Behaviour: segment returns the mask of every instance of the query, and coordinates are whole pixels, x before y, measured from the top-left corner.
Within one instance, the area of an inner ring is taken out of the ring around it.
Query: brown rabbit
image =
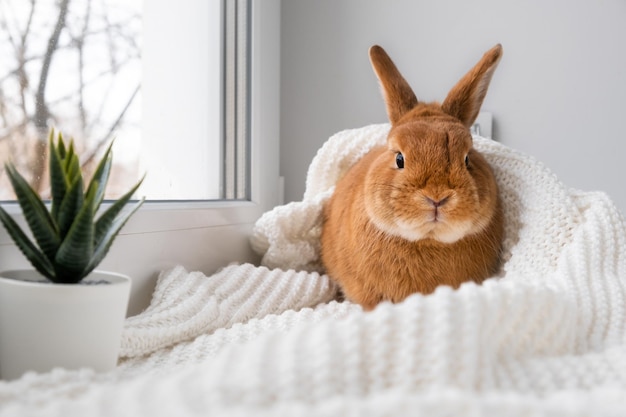
[[[374,148],[353,166],[338,182],[334,192],[324,209],[324,220],[321,241],[321,258],[329,276],[339,283],[347,299],[359,303],[368,311],[384,300],[399,302],[412,293],[432,293],[438,285],[448,285],[456,288],[466,281],[481,282],[498,271],[503,231],[503,215],[497,185],[488,162],[472,146],[472,137],[469,130],[478,114],[492,76],[502,54],[501,45],[495,45],[452,89],[443,103],[419,103],[411,88],[382,48],[374,45],[369,51],[371,63],[381,84],[391,125],[386,146]]]

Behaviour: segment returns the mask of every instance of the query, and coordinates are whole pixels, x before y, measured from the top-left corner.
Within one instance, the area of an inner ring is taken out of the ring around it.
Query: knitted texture
[[[319,270],[320,209],[337,179],[374,144],[383,142],[389,126],[378,125],[338,133],[322,147],[310,167],[303,201],[282,206],[265,214],[255,229],[253,243],[271,269],[249,265],[230,266],[211,276],[176,268],[160,275],[151,306],[139,316],[127,319],[122,348],[124,358],[117,369],[107,374],[60,370],[41,375],[29,374],[11,383],[0,383],[0,416],[30,415],[37,416],[198,416],[202,415],[239,416],[311,416],[464,415],[497,416],[626,416],[626,375],[625,230],[622,216],[606,195],[569,190],[536,160],[478,136],[474,144],[492,164],[502,193],[506,219],[505,262],[499,275],[479,285],[469,282],[454,290],[443,286],[427,297],[416,293],[397,305],[384,303],[368,314],[355,304],[333,301],[337,287]]]
[[[198,272],[189,273],[180,266],[160,275],[149,307],[141,314],[127,319],[122,336],[120,357],[142,356],[152,352],[221,328],[229,328],[235,323],[245,322],[254,317],[260,317],[289,310],[295,310],[329,301],[334,297],[337,291],[336,285],[318,274],[309,275],[303,272],[272,270],[247,264],[239,266],[232,265],[216,273],[209,278]]]

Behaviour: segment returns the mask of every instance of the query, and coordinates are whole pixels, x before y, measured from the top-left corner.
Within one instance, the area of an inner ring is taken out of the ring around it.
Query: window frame
[[[98,269],[111,270],[130,275],[133,281],[128,315],[137,314],[148,306],[158,273],[176,265],[181,265],[190,270],[198,270],[208,274],[230,263],[258,262],[258,255],[251,250],[249,239],[254,223],[266,211],[280,203],[279,151],[280,39],[280,0],[252,0],[251,4],[250,109],[250,200],[146,202],[130,220],[118,236],[109,253]],[[11,240],[4,229],[0,227],[0,270],[29,267],[28,263]],[[21,225],[26,225],[17,204],[4,204],[5,208],[13,215]]]

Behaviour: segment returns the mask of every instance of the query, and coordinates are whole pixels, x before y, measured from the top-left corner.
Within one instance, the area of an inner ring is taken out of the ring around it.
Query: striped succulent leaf
[[[72,140],[67,148],[60,132],[55,143],[54,130],[51,130],[49,141],[49,168],[52,200],[50,212],[41,199],[11,163],[6,163],[6,170],[27,224],[35,241],[34,243],[4,209],[0,206],[0,220],[15,243],[32,265],[43,275],[55,283],[77,283],[89,274],[104,258],[116,237],[126,222],[138,209],[145,199],[140,200],[128,211],[122,212],[144,179],[141,180],[119,199],[111,204],[98,218],[98,210],[103,200],[112,165],[112,149],[111,144],[106,150],[85,190],[83,177],[78,157]]]

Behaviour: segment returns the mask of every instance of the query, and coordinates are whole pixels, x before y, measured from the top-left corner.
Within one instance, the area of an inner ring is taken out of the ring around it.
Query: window
[[[141,0],[88,0],[81,2],[0,0],[0,48],[5,58],[0,65],[0,160],[11,159],[44,196],[48,193],[43,154],[50,127],[54,127],[75,139],[83,160],[82,165],[88,172],[96,158],[114,137],[115,167],[107,195],[112,198],[120,195],[147,172],[141,193],[151,200],[190,200],[249,199],[249,104],[250,0],[213,1],[187,0],[177,3],[174,13],[170,2],[161,0],[146,2],[142,9]],[[0,167],[0,200],[13,198],[6,176]]]
[[[254,223],[262,213],[277,204],[279,194],[278,165],[279,35],[280,0],[245,0],[235,2],[247,13],[247,17],[238,17],[238,23],[244,24],[249,45],[248,63],[238,71],[246,72],[246,88],[237,90],[241,94],[247,94],[248,131],[235,136],[233,151],[245,147],[244,157],[234,156],[228,162],[236,168],[231,179],[222,178],[220,187],[235,183],[244,186],[233,188],[232,200],[148,202],[131,220],[119,236],[101,267],[129,274],[134,279],[129,314],[137,313],[146,306],[153,287],[156,274],[163,269],[180,264],[191,270],[199,270],[209,273],[230,262],[256,261],[256,257],[249,247],[248,238]],[[200,140],[214,136],[209,132],[208,124],[198,108],[189,106],[185,101],[202,97],[198,91],[181,90],[189,68],[176,62],[168,62],[164,44],[155,43],[148,38],[151,30],[158,32],[157,37],[169,42],[178,38],[165,18],[154,10],[160,8],[189,22],[198,21],[203,15],[208,21],[209,11],[215,4],[221,5],[221,15],[237,16],[237,12],[226,8],[231,1],[184,0],[172,6],[172,2],[151,0],[143,3],[144,55],[153,54],[162,64],[147,66],[145,59],[143,65],[142,111],[149,115],[151,110],[145,105],[148,100],[162,106],[166,104],[170,94],[180,93],[180,104],[166,112],[154,112],[157,117],[150,125],[164,143],[158,146],[156,142],[148,147],[151,151],[163,145],[171,145],[170,150],[182,146],[178,141],[185,138],[184,133],[193,132]],[[0,269],[23,267],[27,265],[4,231],[0,229]],[[209,174],[192,170],[184,180],[189,183],[202,182]],[[199,37],[188,53],[204,54],[207,46]],[[188,126],[171,122],[191,113],[197,125]],[[159,71],[170,72],[172,81],[157,77]],[[154,187],[168,187],[167,182],[156,181]],[[145,168],[150,176],[154,173],[146,162]],[[203,163],[208,167],[223,163],[219,158],[215,164]],[[219,88],[226,88],[228,82],[220,81]],[[173,159],[174,153],[165,151],[168,158]],[[171,42],[171,46],[178,47],[179,43]],[[148,85],[155,87],[150,93]],[[204,128],[202,135],[196,133]],[[181,133],[183,127],[189,130]],[[18,213],[16,206],[12,212]]]

